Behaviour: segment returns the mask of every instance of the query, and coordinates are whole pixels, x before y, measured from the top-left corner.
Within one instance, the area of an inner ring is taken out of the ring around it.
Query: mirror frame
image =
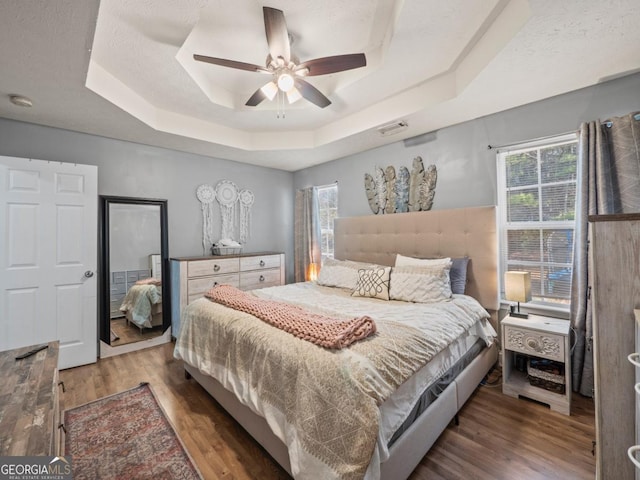
[[[110,253],[109,240],[110,236],[109,223],[109,208],[111,204],[156,205],[160,207],[161,260],[163,277],[162,286],[163,334],[171,325],[171,306],[169,272],[168,220],[167,215],[167,200],[161,199],[153,199],[100,195],[100,216],[99,255],[100,260],[99,291],[98,303],[99,307],[99,339],[111,346],[110,329]]]

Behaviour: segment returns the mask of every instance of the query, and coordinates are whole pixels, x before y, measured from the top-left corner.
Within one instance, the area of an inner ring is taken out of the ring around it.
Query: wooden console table
[[[0,352],[0,456],[52,456],[58,454],[60,445],[59,419],[60,411],[58,392],[58,360],[59,342],[49,342],[47,348],[21,360],[15,360],[16,356],[32,350],[36,345]]]

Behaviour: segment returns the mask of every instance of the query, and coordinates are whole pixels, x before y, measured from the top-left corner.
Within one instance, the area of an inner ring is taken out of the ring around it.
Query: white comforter
[[[319,349],[335,363],[351,366],[358,365],[361,370],[358,385],[374,403],[375,418],[366,419],[375,425],[378,436],[370,456],[358,477],[379,478],[379,462],[387,456],[386,445],[390,437],[404,420],[422,390],[442,373],[439,368],[427,374],[410,376],[424,366],[415,362],[416,358],[432,358],[457,343],[461,337],[479,337],[490,346],[496,333],[488,322],[488,313],[471,297],[457,295],[450,301],[437,304],[420,304],[355,297],[345,290],[304,283],[253,291],[257,297],[293,303],[325,315],[341,318],[368,315],[376,321],[386,358],[367,356],[367,348],[365,343],[328,354],[318,346],[309,347],[309,354]],[[317,452],[310,451],[302,440],[305,421],[292,421],[290,416],[283,414],[276,402],[262,399],[256,392],[249,377],[243,378],[243,371],[229,366],[228,361],[210,357],[206,352],[216,341],[201,338],[203,332],[195,329],[194,325],[200,323],[200,329],[209,327],[213,318],[227,316],[229,324],[239,324],[246,320],[246,316],[202,298],[188,306],[184,313],[174,356],[198,368],[202,372],[215,378],[236,394],[240,401],[264,417],[274,432],[289,448],[292,471],[296,478],[322,479],[341,478],[340,468],[318,458]],[[404,324],[428,340],[428,356],[422,352],[413,356],[394,349],[394,329],[401,330]],[[281,330],[273,334],[289,351],[293,348],[305,355],[306,342],[296,339]],[[263,329],[263,343],[271,333]],[[390,398],[399,387],[402,392],[395,398]],[[331,402],[332,394],[321,400]],[[295,415],[309,415],[302,410]],[[295,395],[287,405],[297,401]],[[290,394],[283,388],[282,395]],[[446,368],[445,360],[440,367]],[[313,395],[323,395],[321,391]]]

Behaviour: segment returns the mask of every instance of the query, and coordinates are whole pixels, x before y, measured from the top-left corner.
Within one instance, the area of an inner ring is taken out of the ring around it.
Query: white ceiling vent
[[[398,121],[377,127],[377,130],[380,135],[385,136],[396,134],[408,128],[408,122],[402,120]]]

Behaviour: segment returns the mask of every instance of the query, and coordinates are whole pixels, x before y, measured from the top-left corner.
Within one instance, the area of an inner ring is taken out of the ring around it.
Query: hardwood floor
[[[590,479],[595,478],[595,459],[591,453],[594,436],[594,412],[592,400],[575,395],[571,418],[551,411],[543,405],[502,395],[499,384],[495,387],[484,386],[478,389],[460,412],[460,426],[450,425],[411,475],[412,480],[432,480],[485,479],[489,480]],[[65,409],[135,386],[143,381],[148,381],[205,479],[280,479],[291,478],[263,450],[194,380],[185,380],[180,362],[173,359],[173,343],[100,360],[97,364],[61,371],[60,376],[66,387],[66,393],[61,395]]]
[[[111,338],[111,346],[118,346],[154,338],[163,335],[163,328],[161,325],[151,328],[147,328],[141,329],[132,323],[128,323],[124,316],[110,321],[111,332],[116,334],[117,339]]]

